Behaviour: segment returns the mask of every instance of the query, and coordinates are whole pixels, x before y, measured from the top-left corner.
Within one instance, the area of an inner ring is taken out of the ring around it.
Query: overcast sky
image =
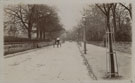
[[[51,0],[46,3],[49,5],[54,6],[59,10],[57,11],[59,16],[60,16],[60,20],[62,24],[63,24],[65,29],[68,30],[72,29],[75,25],[76,26],[80,19],[81,19],[82,15],[81,11],[82,11],[85,6],[86,8],[87,3],[88,4],[86,1],[76,0],[58,0],[54,2],[54,0]]]

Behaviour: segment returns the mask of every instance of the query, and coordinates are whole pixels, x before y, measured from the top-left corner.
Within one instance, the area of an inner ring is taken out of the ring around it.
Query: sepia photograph
[[[5,83],[56,83],[61,81],[63,83],[87,83],[93,81],[113,81],[132,80],[132,41],[132,22],[133,18],[132,13],[132,3],[121,2],[101,3],[93,3],[82,1],[65,1],[67,0],[61,1],[56,2],[51,1],[46,3],[22,3],[12,4],[8,3],[3,5],[3,45],[4,53],[3,51],[4,63],[3,62],[4,69],[3,74]]]

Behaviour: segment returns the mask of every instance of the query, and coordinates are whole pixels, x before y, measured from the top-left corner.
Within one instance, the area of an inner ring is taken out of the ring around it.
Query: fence
[[[27,50],[31,49],[44,47],[47,46],[52,45],[52,42],[29,42],[27,43],[18,43],[8,44],[4,45],[4,55],[5,55],[18,52]]]

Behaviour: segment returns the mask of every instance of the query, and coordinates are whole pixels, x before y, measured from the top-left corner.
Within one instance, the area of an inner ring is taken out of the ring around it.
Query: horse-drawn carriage
[[[57,47],[61,47],[61,43],[60,38],[56,38],[58,39],[55,39],[53,47],[54,45],[54,48],[56,44]]]

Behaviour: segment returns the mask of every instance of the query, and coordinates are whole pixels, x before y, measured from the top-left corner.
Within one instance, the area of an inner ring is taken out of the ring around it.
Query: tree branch
[[[106,13],[101,7],[101,5],[100,7],[97,3],[96,5],[102,12],[103,13],[106,15]]]
[[[131,4],[129,4],[129,8],[123,4],[122,3],[118,3],[130,12],[129,13],[132,20],[132,10],[131,12],[132,8]]]

